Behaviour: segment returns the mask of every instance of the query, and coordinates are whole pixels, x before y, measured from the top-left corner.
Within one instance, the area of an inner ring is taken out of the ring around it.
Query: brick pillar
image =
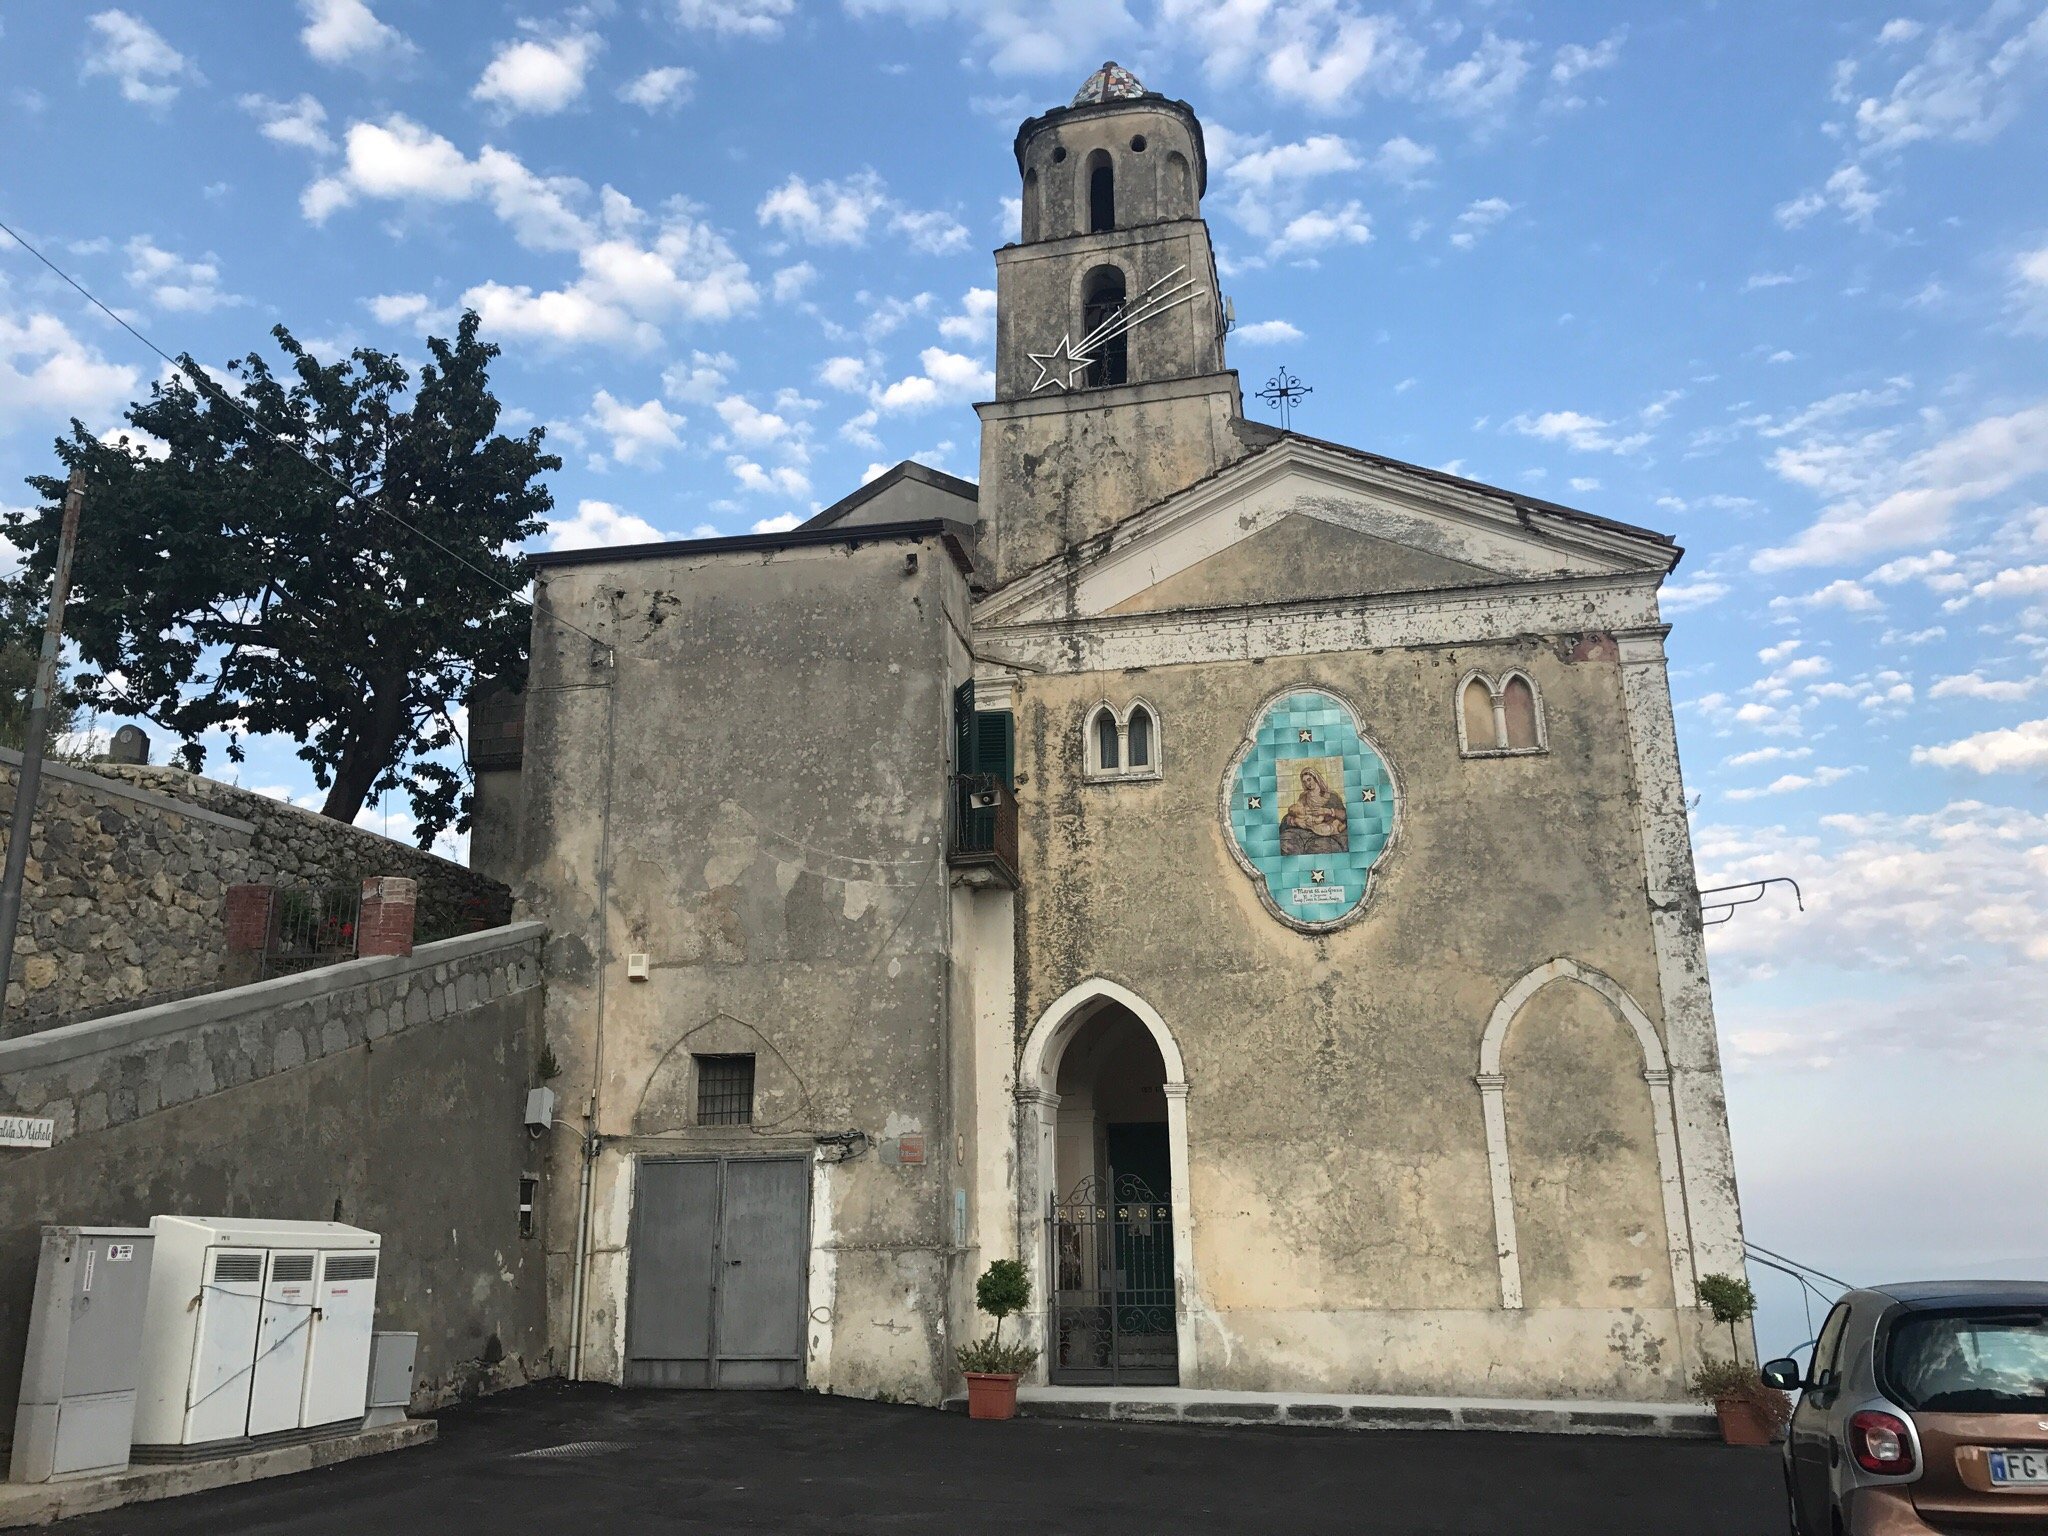
[[[225,895],[226,953],[223,968],[223,980],[228,986],[245,985],[260,978],[264,955],[271,941],[275,902],[275,886],[259,883],[230,884]]]
[[[363,882],[357,932],[357,953],[359,957],[386,955],[406,956],[412,953],[417,882],[406,877],[371,877]]]

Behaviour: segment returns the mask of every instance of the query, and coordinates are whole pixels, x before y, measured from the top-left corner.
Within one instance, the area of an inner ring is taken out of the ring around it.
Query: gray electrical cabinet
[[[405,1421],[413,1394],[418,1334],[414,1332],[376,1332],[372,1337],[369,1377],[364,1428],[370,1429]]]
[[[128,1466],[154,1237],[148,1228],[44,1226],[14,1437],[10,1480],[21,1484],[118,1471]]]

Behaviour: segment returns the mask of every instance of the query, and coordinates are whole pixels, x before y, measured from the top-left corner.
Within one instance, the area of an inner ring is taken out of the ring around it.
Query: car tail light
[[[1909,1428],[1899,1417],[1887,1412],[1867,1410],[1855,1413],[1850,1419],[1848,1433],[1849,1447],[1858,1465],[1865,1471],[1887,1475],[1906,1475],[1916,1468]]]

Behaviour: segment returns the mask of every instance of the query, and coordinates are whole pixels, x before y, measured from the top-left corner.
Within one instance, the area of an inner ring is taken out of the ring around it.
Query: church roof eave
[[[1129,515],[1093,537],[1018,574],[1002,586],[984,594],[977,605],[977,622],[1003,623],[1018,620],[1072,580],[1077,567],[1105,566],[1193,517],[1205,516],[1237,489],[1249,492],[1293,463],[1323,475],[1347,473],[1340,466],[1349,463],[1376,473],[1384,494],[1387,476],[1396,482],[1422,482],[1440,511],[1487,526],[1517,528],[1521,536],[1556,545],[1609,568],[1598,579],[1667,575],[1684,553],[1669,535],[1337,443],[1240,419],[1235,423],[1241,440],[1257,444],[1250,452],[1164,498]],[[1555,579],[1548,576],[1520,578],[1503,574],[1503,582]]]

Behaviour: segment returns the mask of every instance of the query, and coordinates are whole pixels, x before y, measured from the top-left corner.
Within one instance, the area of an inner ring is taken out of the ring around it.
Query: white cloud
[[[90,421],[111,416],[133,398],[142,379],[138,368],[107,362],[95,348],[72,334],[62,320],[51,314],[0,312],[0,431],[33,419],[63,419],[74,414]]]
[[[672,200],[655,220],[614,189],[602,189],[591,212],[589,188],[573,177],[539,177],[510,153],[487,146],[471,161],[454,144],[400,115],[379,123],[355,122],[346,133],[343,165],[307,188],[301,203],[306,216],[316,224],[363,198],[422,203],[486,202],[522,245],[537,251],[574,251],[581,275],[561,289],[536,291],[531,285],[486,281],[461,296],[499,334],[570,344],[655,345],[666,322],[720,321],[751,311],[760,299],[746,265],[721,234],[697,217],[688,204]]]
[[[627,465],[655,465],[666,450],[682,447],[678,432],[685,418],[666,409],[657,398],[634,407],[613,397],[608,391],[600,389],[594,396],[585,424],[611,438],[611,458]]]
[[[2006,0],[1995,0],[1973,26],[1943,25],[1929,38],[1918,59],[1884,91],[1859,97],[1845,88],[1842,98],[1853,101],[1853,125],[1858,140],[1870,151],[1891,152],[1920,141],[1975,143],[1991,140],[2018,118],[2028,93],[2040,86],[2048,60],[2048,11]],[[1896,35],[1888,39],[1881,32],[1880,43],[1901,41]]]
[[[800,298],[817,276],[816,268],[810,262],[799,262],[792,265],[778,269],[772,275],[771,290],[774,300],[779,303],[788,304]]]
[[[1944,537],[1959,510],[2003,493],[2048,471],[2048,401],[2007,414],[1984,418],[1897,462],[1888,455],[1889,438],[1865,438],[1854,444],[1820,443],[1809,452],[1781,453],[1772,463],[1783,477],[1838,495],[1811,526],[1786,545],[1762,550],[1751,563],[1758,571],[1834,563]]]
[[[1270,190],[1276,183],[1300,181],[1359,168],[1361,163],[1348,142],[1335,134],[1319,134],[1299,142],[1259,148],[1230,160],[1222,178],[1234,186]]]
[[[736,393],[716,402],[715,409],[734,439],[750,446],[758,446],[776,442],[790,437],[793,429],[790,422],[782,415],[762,410]]]
[[[650,69],[622,86],[618,93],[620,99],[650,112],[671,109],[691,100],[696,76],[692,70],[681,66],[663,66]]]
[[[913,248],[926,254],[937,255],[949,254],[966,249],[969,242],[969,230],[950,214],[935,210],[924,211],[900,209],[891,216],[889,227],[892,232],[903,236]]]
[[[1984,776],[1995,773],[2048,770],[2048,718],[2020,723],[2017,727],[1985,731],[1944,745],[1914,747],[1912,761],[1944,767],[1964,767]],[[2048,955],[2048,945],[2044,945],[2044,955]]]
[[[1987,679],[1979,672],[1973,671],[1967,674],[1946,676],[1939,679],[1929,689],[1929,698],[1961,697],[1997,702],[2017,702],[2029,697],[2044,680],[2038,677],[2017,680]]]
[[[424,335],[435,329],[451,326],[457,318],[451,309],[437,305],[425,294],[415,292],[375,295],[363,301],[379,324],[395,326],[411,326]]]
[[[1899,557],[1873,569],[1865,579],[1884,585],[1898,585],[1910,581],[1921,581],[1934,590],[1955,590],[1967,584],[1966,578],[1955,572],[1956,558],[1950,551],[1936,549],[1924,555]]]
[[[577,515],[574,519],[554,521],[548,525],[549,550],[575,550],[665,541],[667,536],[639,517],[622,511],[613,504],[597,500],[579,500]]]
[[[968,290],[963,296],[960,313],[943,317],[939,324],[940,334],[950,340],[970,345],[985,345],[993,338],[997,311],[997,296],[995,290],[976,287]]]
[[[831,388],[851,392],[864,392],[868,381],[868,364],[861,358],[850,356],[838,356],[829,359],[819,367],[817,376],[820,382]]]
[[[130,239],[124,248],[128,259],[127,282],[159,309],[184,313],[207,313],[219,307],[242,302],[239,297],[220,291],[217,261],[210,253],[200,261],[189,261],[159,247],[148,237],[139,235]]]
[[[1503,39],[1489,31],[1483,34],[1479,48],[1468,58],[1443,73],[1434,84],[1430,94],[1448,110],[1457,115],[1475,119],[1499,117],[1512,100],[1529,73],[1528,44],[1518,40]]]
[[[1566,44],[1557,50],[1550,72],[1550,79],[1556,85],[1567,86],[1584,75],[1612,68],[1619,62],[1625,32],[1617,31],[1595,45]]]
[[[1725,768],[1735,768],[1759,765],[1772,762],[1804,760],[1812,755],[1812,748],[1787,748],[1772,746],[1743,752],[1729,757],[1722,763]]]
[[[799,497],[809,497],[812,489],[809,479],[797,469],[787,466],[767,469],[739,454],[728,457],[727,465],[742,489],[750,493]],[[765,527],[757,523],[754,532],[776,531],[795,525],[793,521],[778,527]]]
[[[91,33],[83,68],[85,77],[108,76],[117,81],[125,101],[154,108],[166,107],[177,98],[183,82],[200,80],[199,73],[184,56],[146,22],[120,9],[111,9],[89,17]]]
[[[1773,598],[1771,606],[1781,611],[1797,608],[1815,609],[1833,608],[1852,613],[1883,612],[1883,602],[1859,582],[1839,578],[1817,590],[1799,596]]]
[[[795,173],[766,196],[757,209],[758,220],[808,244],[857,246],[864,243],[874,220],[889,204],[881,178],[869,170],[840,181],[822,180],[813,184]]]
[[[417,52],[413,44],[396,29],[378,18],[363,0],[300,0],[300,8],[309,21],[301,33],[301,41],[314,60],[329,65],[368,65],[405,59]]]
[[[1710,605],[1729,594],[1731,589],[1726,583],[1710,575],[1703,573],[1681,581],[1667,580],[1658,593],[1660,610],[1673,613],[1684,612]]]
[[[1970,589],[1972,597],[1989,599],[2037,596],[2048,592],[2048,565],[2034,564],[1999,570],[1989,578],[1976,582]]]
[[[1875,187],[1866,171],[1859,165],[1852,163],[1839,167],[1819,189],[1809,191],[1779,205],[1774,211],[1778,222],[1787,229],[1797,229],[1819,214],[1833,207],[1846,222],[1866,230],[1873,226],[1875,213],[1886,195]]]
[[[1285,319],[1273,319],[1238,326],[1230,333],[1234,341],[1254,346],[1287,343],[1302,340],[1304,333]]]
[[[1353,200],[1342,205],[1311,210],[1289,219],[1268,246],[1268,255],[1320,250],[1338,244],[1363,245],[1372,239],[1371,221],[1359,202]]]
[[[1450,238],[1451,245],[1460,249],[1471,249],[1480,238],[1503,220],[1512,211],[1513,205],[1498,196],[1473,201],[1455,220]]]
[[[940,405],[990,397],[994,389],[994,372],[981,361],[937,347],[924,348],[920,356],[923,371],[890,384],[872,396],[875,407],[885,413],[917,413]]]
[[[678,22],[688,28],[712,31],[721,34],[765,39],[779,35],[787,18],[795,12],[795,0],[670,0],[671,8]]]
[[[307,93],[290,102],[277,101],[259,94],[246,94],[239,98],[239,105],[258,119],[261,134],[273,141],[324,155],[334,150],[334,142],[325,128],[326,112],[320,103]]]
[[[1609,420],[1575,411],[1566,410],[1517,415],[1506,423],[1506,428],[1524,436],[1563,444],[1575,452],[1632,453],[1649,441],[1648,433],[1618,434]]]
[[[688,360],[671,364],[663,373],[663,389],[670,398],[694,403],[712,403],[724,393],[729,375],[736,366],[735,358],[725,353],[707,353],[700,350],[692,352]]]
[[[508,115],[519,114],[551,115],[565,110],[583,95],[589,68],[602,42],[594,33],[575,32],[550,40],[530,38],[502,44],[471,92],[471,98],[494,105]]]
[[[1822,766],[1807,774],[1784,774],[1762,787],[1732,789],[1726,792],[1726,798],[1733,801],[1743,801],[1785,794],[1816,787],[1826,787],[1848,776],[1856,770],[1846,768]]]
[[[1426,185],[1426,174],[1438,161],[1436,149],[1418,143],[1404,135],[1386,140],[1372,157],[1371,168],[1375,174],[1399,186],[1411,188]]]

